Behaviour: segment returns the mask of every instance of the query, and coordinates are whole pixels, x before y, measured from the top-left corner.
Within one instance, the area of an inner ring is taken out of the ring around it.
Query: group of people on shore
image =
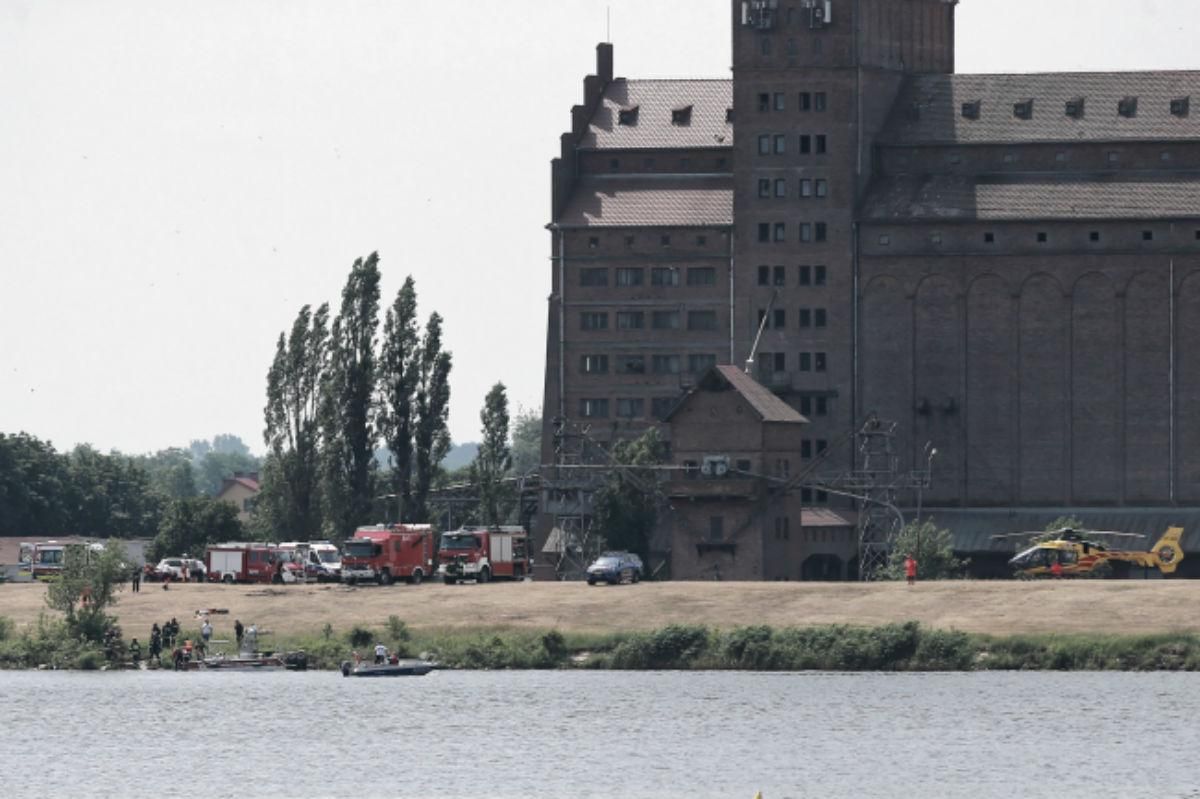
[[[169,651],[174,670],[185,670],[189,661],[203,659],[207,654],[214,630],[209,618],[205,615],[202,620],[199,638],[195,640],[181,638],[181,625],[175,616],[160,626],[157,622],[153,623],[150,634],[148,647],[147,664],[152,662],[161,667],[163,651]],[[133,667],[140,667],[142,650],[140,642],[134,637],[128,648]],[[241,650],[246,633],[246,629],[240,621],[235,619],[234,629],[238,650]]]

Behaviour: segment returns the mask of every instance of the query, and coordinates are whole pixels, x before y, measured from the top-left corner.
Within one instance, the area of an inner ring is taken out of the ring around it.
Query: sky
[[[28,432],[65,450],[79,443],[140,454],[232,432],[261,453],[265,380],[277,340],[304,304],[337,303],[351,263],[373,251],[380,252],[384,309],[409,274],[415,278],[422,318],[436,309],[445,319],[445,343],[454,356],[450,426],[454,441],[476,440],[483,397],[496,381],[505,383],[513,410],[540,408],[549,286],[549,165],[594,62],[596,42],[613,40],[617,75],[633,78],[729,77],[729,0],[516,0],[508,3],[329,0],[0,0],[0,433]],[[1193,32],[1200,29],[1200,3],[1156,0],[962,0],[957,11],[957,67],[960,73],[1200,68]]]

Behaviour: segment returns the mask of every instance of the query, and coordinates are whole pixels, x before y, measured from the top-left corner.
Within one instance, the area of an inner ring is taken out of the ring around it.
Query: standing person
[[[237,646],[239,651],[241,650],[244,634],[244,627],[240,621],[241,620],[235,620],[234,628]]]
[[[915,584],[917,573],[917,568],[918,564],[911,554],[906,554],[904,562],[904,567],[907,584],[911,585]]]
[[[180,631],[180,624],[176,618],[173,616],[170,622],[171,628],[171,632],[170,637],[171,641],[171,645],[174,645],[177,641]]]
[[[377,643],[375,650],[375,664],[385,664],[387,659],[387,648],[381,643]]]
[[[140,567],[137,567],[133,569],[131,576],[131,590],[135,593],[140,592],[140,584],[142,571]]]
[[[129,651],[132,665],[136,668],[140,668],[141,648],[137,638],[133,638],[129,646]]]
[[[172,654],[173,656],[174,670],[177,671],[183,670],[184,656],[182,648],[175,647]]]
[[[213,629],[211,624],[206,617],[201,629],[201,636],[205,645],[207,645],[212,635]]]
[[[161,666],[161,660],[162,640],[161,631],[156,621],[152,627],[149,644],[149,649],[148,662],[151,660],[157,660],[159,666]]]

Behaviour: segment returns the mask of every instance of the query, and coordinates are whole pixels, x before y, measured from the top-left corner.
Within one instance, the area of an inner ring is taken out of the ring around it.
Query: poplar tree
[[[478,493],[481,522],[487,525],[499,525],[507,519],[511,497],[503,481],[511,466],[511,453],[508,441],[510,420],[505,385],[498,383],[488,392],[480,415],[482,426],[482,438],[476,457],[470,465],[471,481]]]
[[[425,520],[427,516],[426,500],[437,469],[450,447],[448,420],[450,392],[449,375],[452,365],[451,353],[442,351],[441,336],[442,317],[435,311],[429,318],[422,341],[416,397],[416,421],[414,433],[415,470],[413,475],[411,512],[406,511],[408,520]]]
[[[421,354],[417,315],[417,303],[414,281],[410,275],[403,284],[385,318],[379,368],[380,399],[377,420],[380,435],[390,454],[391,488],[397,499],[400,520],[410,520],[408,514],[412,506],[412,479],[414,468],[414,431],[416,420],[416,394],[421,373]]]
[[[326,504],[325,525],[330,536],[339,539],[370,518],[374,491],[376,427],[374,418],[376,383],[376,342],[380,293],[380,277],[377,252],[355,260],[342,293],[341,309],[332,327],[329,364],[323,383],[321,422],[323,435],[323,496]]]
[[[268,372],[264,440],[269,452],[263,470],[263,490],[259,500],[260,511],[266,518],[266,526],[274,533],[313,537],[320,531],[319,470],[319,414],[322,378],[328,357],[329,335],[328,324],[329,304],[322,304],[314,315],[306,304],[300,311],[288,336],[280,333],[273,362]]]

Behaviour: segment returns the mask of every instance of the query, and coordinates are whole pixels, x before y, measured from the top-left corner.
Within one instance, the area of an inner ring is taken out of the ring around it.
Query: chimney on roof
[[[605,85],[612,81],[614,74],[614,56],[613,45],[610,43],[601,43],[597,45],[597,75]]]

